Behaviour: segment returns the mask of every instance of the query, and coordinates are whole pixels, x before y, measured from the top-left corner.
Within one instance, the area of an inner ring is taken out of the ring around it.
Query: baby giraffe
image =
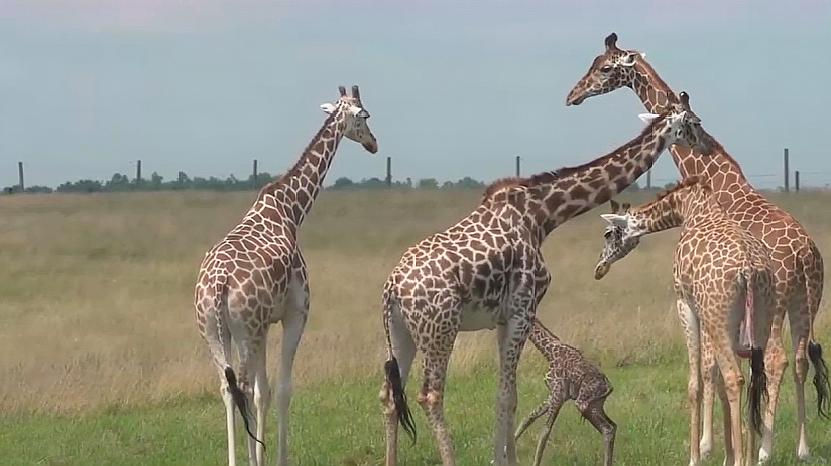
[[[532,327],[530,339],[550,364],[544,380],[549,390],[549,397],[520,425],[515,434],[517,440],[531,424],[547,413],[548,419],[544,430],[540,436],[535,455],[534,466],[539,466],[542,456],[561,406],[568,400],[574,400],[579,412],[603,435],[605,450],[604,466],[612,466],[613,453],[616,425],[607,415],[604,410],[604,402],[613,389],[609,381],[597,366],[586,360],[578,349],[563,342],[537,319],[536,324]]]
[[[637,246],[641,236],[680,226],[682,230],[675,254],[673,273],[679,315],[684,325],[690,366],[688,391],[691,411],[690,426],[690,466],[700,463],[699,437],[702,395],[700,376],[709,385],[716,376],[715,367],[719,369],[718,386],[724,414],[725,465],[743,466],[754,461],[752,457],[756,452],[754,431],[759,433],[761,424],[761,405],[766,383],[763,351],[769,336],[773,305],[772,270],[768,249],[758,240],[727,216],[708,186],[696,178],[688,178],[653,202],[639,207],[601,216],[610,223],[604,234],[605,245],[595,272],[595,278],[600,279],[607,273],[612,263],[623,258]],[[749,420],[747,458],[742,447],[741,393],[744,382],[738,358],[750,356],[751,372],[748,388]],[[716,363],[701,362],[702,343],[709,346]]]

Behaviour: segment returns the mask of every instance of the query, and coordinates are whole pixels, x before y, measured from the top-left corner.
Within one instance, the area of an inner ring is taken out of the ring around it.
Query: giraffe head
[[[352,86],[352,96],[347,95],[345,86],[339,86],[340,97],[338,101],[334,103],[325,103],[320,106],[324,112],[334,115],[337,118],[342,118],[345,126],[344,133],[345,137],[362,145],[369,153],[374,154],[378,151],[378,147],[376,139],[368,127],[367,121],[370,116],[369,113],[362,104],[358,86]]]
[[[638,116],[644,121],[660,120],[658,124],[663,124],[658,132],[666,137],[666,147],[676,144],[696,150],[700,153],[706,155],[711,154],[713,145],[711,137],[702,129],[701,120],[692,110],[689,103],[689,93],[681,92],[676,101],[668,105],[665,112],[661,114],[643,113]]]
[[[616,46],[617,36],[614,32],[605,38],[605,52],[595,58],[587,73],[574,87],[567,96],[566,105],[578,105],[590,97],[606,93],[625,86],[631,86],[636,76],[635,66],[637,62],[643,58],[645,54],[632,50],[622,50]]]
[[[604,232],[604,245],[595,269],[595,279],[598,280],[604,277],[610,269],[612,264],[621,259],[627,255],[638,246],[640,237],[632,234],[632,229],[628,228],[628,220],[630,217],[630,205],[627,203],[620,205],[612,199],[610,202],[612,212],[607,218],[607,214],[602,215],[609,223]],[[626,224],[620,219],[627,219]],[[611,218],[615,218],[616,222],[612,222]]]

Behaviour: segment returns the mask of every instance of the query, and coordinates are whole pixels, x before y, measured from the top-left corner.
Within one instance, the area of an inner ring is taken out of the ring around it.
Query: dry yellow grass
[[[71,411],[104,405],[152,402],[179,395],[217,390],[218,378],[193,322],[192,291],[197,269],[205,251],[237,222],[253,198],[253,193],[183,193],[17,196],[0,198],[0,350],[0,410]],[[312,314],[295,364],[295,378],[300,387],[341,376],[378,376],[384,353],[379,304],[381,284],[406,247],[431,233],[451,225],[477,205],[479,192],[324,192],[301,235],[312,278]],[[678,233],[664,233],[647,239],[639,250],[598,283],[591,277],[601,242],[600,208],[573,221],[553,233],[545,245],[545,254],[555,280],[540,311],[541,317],[562,336],[606,364],[645,363],[678,354],[683,345],[673,309],[670,272],[671,252]],[[831,192],[773,197],[804,222],[827,257],[831,258]],[[481,358],[495,357],[493,333],[464,334],[454,355],[454,371],[462,370]],[[820,318],[820,334],[830,347],[828,297]],[[280,331],[276,326],[271,334],[269,370],[274,371]]]

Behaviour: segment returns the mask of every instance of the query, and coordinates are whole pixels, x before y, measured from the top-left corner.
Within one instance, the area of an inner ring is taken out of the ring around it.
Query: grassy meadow
[[[193,284],[204,252],[237,222],[252,200],[254,193],[185,192],[132,194],[0,196],[0,379],[0,464],[18,465],[153,464],[222,464],[226,461],[224,409],[218,395],[219,380],[195,327],[192,303]],[[296,465],[377,465],[383,462],[383,423],[377,398],[385,352],[380,316],[380,286],[407,246],[452,224],[475,206],[481,193],[470,191],[324,192],[302,231],[300,240],[309,264],[312,293],[311,315],[297,356],[292,417],[291,457]],[[599,208],[561,227],[550,236],[544,249],[554,280],[540,311],[541,319],[564,339],[578,346],[606,370],[615,388],[606,408],[619,427],[616,455],[618,465],[687,464],[686,357],[671,287],[671,263],[676,231],[652,236],[599,282],[592,278],[604,231]],[[460,465],[480,465],[489,462],[496,384],[494,331],[461,335],[452,360],[446,405]],[[562,412],[546,454],[548,463],[579,465],[601,464],[602,438],[569,407]],[[831,257],[831,192],[770,196],[802,221],[827,257]],[[793,385],[789,369],[779,410],[774,464],[796,464]],[[529,344],[521,364],[519,416],[525,416],[544,396],[542,360]],[[438,455],[422,412],[413,405],[420,436],[415,448],[402,441],[401,464],[438,464]],[[815,455],[831,461],[831,422],[817,419],[812,388],[808,383],[810,445]],[[826,297],[817,327],[820,341],[831,349],[831,298]],[[542,420],[520,439],[520,462],[532,459]],[[269,343],[270,371],[275,373],[280,330],[275,326]],[[707,464],[721,464],[720,423],[717,418],[715,456]],[[267,445],[275,445],[275,415],[269,417]],[[421,374],[415,366],[409,390],[412,399]],[[639,194],[629,200],[639,202],[649,198]]]

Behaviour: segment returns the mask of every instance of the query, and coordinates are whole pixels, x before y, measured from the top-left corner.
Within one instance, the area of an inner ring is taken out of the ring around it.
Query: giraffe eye
[[[602,67],[600,69],[601,72],[608,72],[612,70],[612,66],[608,65],[606,65]]]

